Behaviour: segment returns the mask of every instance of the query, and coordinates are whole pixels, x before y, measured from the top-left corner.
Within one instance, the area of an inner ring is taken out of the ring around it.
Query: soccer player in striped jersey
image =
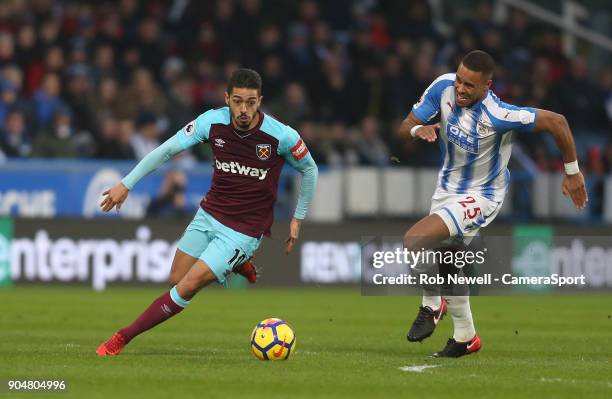
[[[279,178],[285,161],[302,174],[299,197],[287,240],[286,253],[290,252],[298,239],[300,227],[314,194],[318,173],[317,167],[305,144],[295,130],[260,111],[262,83],[260,75],[251,69],[239,69],[231,75],[225,97],[227,106],[207,111],[178,131],[175,135],[143,158],[133,170],[118,184],[105,192],[101,207],[106,213],[114,208],[119,209],[136,183],[177,153],[204,142],[210,143],[214,159],[212,163],[213,173],[211,188],[200,203],[200,208],[180,239],[170,272],[170,282],[173,287],[158,298],[133,322],[118,331],[108,340],[100,345],[96,351],[99,356],[117,355],[136,336],[181,312],[202,288],[215,281],[222,283],[233,271],[243,275],[253,282],[256,278],[254,267],[249,260],[260,244],[264,235],[269,235],[273,219],[273,208],[276,201]]]
[[[438,140],[445,161],[439,172],[437,186],[432,198],[430,214],[419,221],[405,233],[404,244],[407,249],[417,251],[423,248],[431,248],[451,242],[467,245],[481,228],[491,223],[500,210],[508,187],[510,175],[507,166],[510,157],[512,134],[533,134],[543,132],[551,134],[562,154],[566,169],[561,191],[565,196],[569,196],[578,210],[584,208],[588,200],[583,176],[579,170],[575,146],[570,128],[564,116],[547,110],[513,106],[503,102],[490,90],[495,63],[491,55],[475,49],[464,57],[456,72],[442,75],[429,86],[398,129],[402,139],[417,139],[432,143]],[[447,311],[451,313],[454,325],[454,333],[444,349],[433,355],[437,357],[459,357],[480,350],[481,342],[475,330],[468,295],[451,295],[444,297],[424,290],[422,304],[407,337],[410,342],[419,342],[432,334],[438,322]],[[438,114],[440,118],[439,123],[430,123]]]

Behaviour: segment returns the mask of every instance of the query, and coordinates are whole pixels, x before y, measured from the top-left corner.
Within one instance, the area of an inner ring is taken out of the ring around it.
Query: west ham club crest
[[[271,144],[257,144],[256,147],[256,153],[257,157],[261,160],[268,160],[271,154]]]

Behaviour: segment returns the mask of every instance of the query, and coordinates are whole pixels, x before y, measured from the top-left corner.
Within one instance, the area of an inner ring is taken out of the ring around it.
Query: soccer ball
[[[294,333],[290,326],[283,320],[276,318],[270,318],[262,321],[255,327],[251,335],[251,350],[256,357],[262,360],[286,360],[295,349],[296,343],[296,338]]]

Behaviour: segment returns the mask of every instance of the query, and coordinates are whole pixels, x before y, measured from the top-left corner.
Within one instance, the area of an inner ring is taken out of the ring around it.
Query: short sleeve
[[[454,74],[446,74],[437,78],[425,91],[417,103],[413,106],[412,111],[418,119],[424,122],[428,122],[437,115],[440,110],[440,106],[442,94],[445,89],[453,85],[454,81]]]

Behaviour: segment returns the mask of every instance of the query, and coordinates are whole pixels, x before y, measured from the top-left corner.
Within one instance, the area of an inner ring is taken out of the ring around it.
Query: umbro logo
[[[167,304],[163,304],[161,307],[162,310],[165,314],[170,315],[173,313],[172,311]]]
[[[224,140],[220,138],[217,138],[214,140],[215,146],[220,147],[224,147],[225,142]]]

